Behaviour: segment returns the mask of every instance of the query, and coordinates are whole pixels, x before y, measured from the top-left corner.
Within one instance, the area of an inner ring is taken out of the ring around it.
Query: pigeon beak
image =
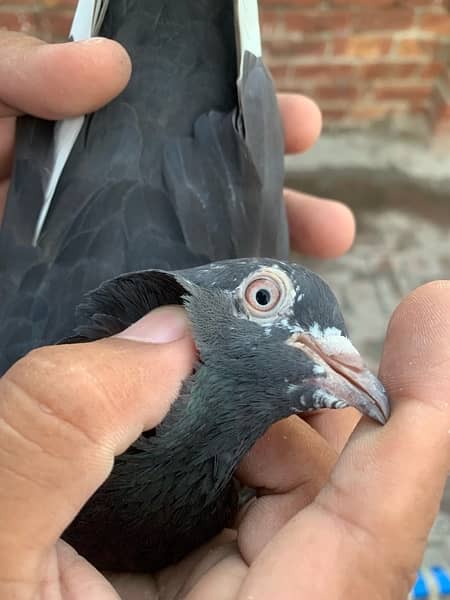
[[[318,337],[305,333],[292,336],[288,343],[299,349],[314,360],[317,377],[315,381],[320,386],[318,396],[327,407],[354,407],[363,414],[374,419],[382,424],[386,423],[390,415],[390,406],[387,394],[379,379],[369,371],[358,352],[345,336],[331,334]]]

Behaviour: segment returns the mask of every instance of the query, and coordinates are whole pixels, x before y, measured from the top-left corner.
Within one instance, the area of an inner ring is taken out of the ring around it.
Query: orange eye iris
[[[251,311],[265,313],[272,311],[279,303],[282,295],[280,287],[276,281],[263,277],[252,281],[245,290],[245,299]]]

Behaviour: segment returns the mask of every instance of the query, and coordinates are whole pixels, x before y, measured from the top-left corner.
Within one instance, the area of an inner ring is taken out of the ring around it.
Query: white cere
[[[337,328],[333,327],[329,327],[322,329],[318,323],[314,321],[314,324],[309,328],[309,332],[312,336],[316,338],[320,338],[332,336],[342,336],[342,331]]]
[[[321,340],[321,346],[324,352],[331,355],[356,355],[356,350],[350,340],[342,334],[342,331],[334,327],[329,327],[322,330],[318,324],[314,323],[309,329],[309,333],[315,338]]]

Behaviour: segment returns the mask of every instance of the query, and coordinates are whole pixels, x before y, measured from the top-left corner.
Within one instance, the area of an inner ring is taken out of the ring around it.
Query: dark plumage
[[[141,437],[128,452],[117,459],[112,475],[86,506],[66,534],[65,539],[102,569],[152,571],[176,561],[231,523],[238,505],[238,489],[232,475],[240,460],[272,423],[295,413],[352,405],[382,422],[388,416],[388,405],[380,383],[361,366],[359,357],[346,337],[345,326],[335,298],[326,284],[316,275],[299,266],[273,260],[247,259],[218,263],[171,274],[149,271],[127,275],[103,285],[80,309],[77,341],[93,340],[120,331],[158,305],[184,302],[190,317],[201,362],[193,376],[188,380],[169,414],[159,427]],[[317,346],[330,352],[342,371],[353,361],[353,366],[343,378],[316,350]],[[361,382],[367,390],[365,394],[353,382]],[[265,303],[270,295],[273,307]]]
[[[383,423],[390,412],[381,384],[368,373],[350,342],[335,298],[323,280],[300,266],[279,261],[288,255],[287,228],[282,199],[283,165],[283,136],[273,86],[260,58],[245,48],[255,48],[253,0],[113,0],[107,10],[102,34],[122,41],[132,56],[135,71],[127,90],[109,106],[86,118],[57,184],[46,220],[42,208],[58,163],[53,163],[53,124],[27,118],[20,123],[14,177],[0,239],[0,369],[4,369],[31,348],[60,340],[73,343],[93,340],[117,333],[157,306],[176,303],[186,305],[199,353],[199,363],[161,426],[145,434],[117,460],[110,478],[87,504],[64,537],[100,569],[150,571],[171,564],[230,524],[237,513],[238,489],[232,475],[240,459],[271,424],[291,414],[327,407],[353,406]],[[103,284],[84,300],[75,313],[86,292]],[[266,255],[272,259],[239,258]]]

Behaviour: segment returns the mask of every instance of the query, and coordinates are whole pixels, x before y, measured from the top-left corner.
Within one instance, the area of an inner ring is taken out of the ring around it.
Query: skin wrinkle
[[[333,500],[331,503],[327,497],[324,498],[322,493],[318,494],[311,506],[312,509],[321,511],[335,523],[337,529],[343,528],[354,538],[358,545],[364,546],[368,542],[377,545],[377,538],[378,530],[372,531],[371,528],[358,521],[351,513],[345,513],[339,509],[343,500],[345,505],[345,497],[350,494],[337,482],[335,478],[331,475],[326,484],[327,492]],[[339,499],[334,503],[334,497]]]
[[[0,576],[0,597],[7,599],[34,600],[41,600],[35,595],[36,585],[34,582],[10,581],[4,579]]]
[[[327,517],[331,520],[331,525],[330,529],[337,532],[337,537],[340,541],[339,543],[345,546],[349,545],[348,540],[352,539],[352,552],[359,552],[359,548],[365,547],[367,544],[373,548],[373,554],[377,557],[380,570],[383,563],[386,564],[381,558],[383,554],[378,552],[379,541],[375,535],[352,518],[348,518],[333,510],[331,506],[327,506],[319,502],[314,504],[314,509],[318,508]],[[368,565],[366,561],[359,565],[358,578],[363,580],[369,575],[373,568],[373,564]]]
[[[217,590],[214,600],[230,600],[235,598],[241,586],[242,580],[247,572],[247,567],[235,556],[230,556],[217,563],[208,573],[204,579],[196,584],[187,596],[181,596],[176,600],[202,600],[211,588],[210,581],[213,582]],[[222,584],[226,583],[226,587]]]
[[[40,469],[34,469],[32,473],[22,472],[3,464],[0,468],[23,481],[34,485],[43,490],[54,490],[56,486],[64,495],[66,503],[72,511],[79,511],[79,503],[74,503],[70,489],[66,490],[64,485],[59,485],[59,480],[52,477],[48,480],[48,475],[53,469],[54,464],[62,460],[67,463],[70,470],[74,468],[74,459],[73,452],[60,453],[52,452],[47,448],[26,436],[22,427],[20,430],[11,423],[4,416],[0,419],[8,429],[16,438],[19,443],[14,445],[16,452],[6,452],[10,457],[18,459],[20,464],[20,458],[24,453],[30,453],[29,449],[23,449],[23,443],[32,445],[32,452],[36,454],[36,450],[42,453],[47,467],[44,471],[42,462]],[[88,440],[88,447],[84,449],[84,453],[91,458],[96,456],[96,452],[92,453],[92,443],[84,436],[80,445],[79,433],[83,433],[67,421],[62,421],[53,415],[44,415],[47,421],[52,418],[57,419],[57,426],[63,423],[64,430],[70,431],[70,437],[73,444],[80,449]],[[89,467],[98,471],[99,467],[104,472],[104,459],[89,460]],[[67,439],[67,433],[58,431],[58,437]],[[0,439],[4,440],[9,438],[2,435]],[[77,436],[73,440],[73,431]],[[31,422],[35,422],[34,418],[30,417]],[[22,422],[29,422],[27,417]],[[110,470],[112,467],[112,460],[110,460]],[[33,401],[27,393],[27,398]],[[18,465],[16,459],[14,466]],[[28,462],[25,467],[29,469]],[[2,447],[0,451],[5,452]]]
[[[0,101],[0,117],[1,119],[6,118],[4,119],[14,118],[19,115],[17,110],[16,110],[5,102],[1,100]]]
[[[5,415],[0,415],[0,428],[2,423],[8,428],[9,432],[17,436],[18,439],[24,441],[32,446],[33,453],[37,450],[54,459],[58,459],[71,457],[72,453],[63,456],[59,453],[57,454],[44,447],[29,436],[26,436],[24,431],[19,431],[8,419]],[[53,414],[47,413],[43,415],[41,411],[41,416],[45,416],[49,419],[54,418],[65,427],[67,426],[77,434],[82,434],[83,440],[93,444],[93,441],[88,438],[85,434],[78,429],[71,423]],[[17,401],[17,394],[24,396],[32,403],[34,403],[33,398],[18,384],[9,378],[8,380],[4,379],[6,383],[14,388],[13,396],[15,405]],[[1,450],[11,455],[6,448],[1,448]],[[39,402],[35,402],[40,410],[41,406]],[[0,440],[5,439],[4,436],[0,436]]]
[[[236,549],[236,533],[231,530],[225,530],[206,545],[195,551],[189,556],[185,558],[178,564],[164,569],[155,575],[155,580],[158,592],[161,596],[161,600],[175,600],[185,590],[189,588],[192,576],[196,573],[198,577],[208,572],[210,564],[216,564],[214,560],[214,552],[224,553],[224,558],[228,557],[233,548]],[[177,570],[182,575],[177,578],[174,575]]]
[[[16,376],[17,364],[10,371],[6,373],[1,381],[5,380],[15,386],[17,390],[20,390],[22,396],[29,400],[30,410],[31,414],[36,411],[37,415],[47,412],[47,416],[52,416],[60,423],[64,424],[75,432],[79,433],[82,437],[89,445],[96,446],[100,445],[98,441],[87,431],[78,424],[63,415],[52,406],[48,405],[49,396],[44,394],[40,394],[40,398],[35,397],[35,395],[27,390],[20,381],[20,370],[18,379]],[[34,372],[38,372],[41,368],[46,366],[45,361],[41,358],[47,356],[44,350],[39,349],[34,351],[27,356],[26,365],[26,369],[29,373]],[[48,369],[57,368],[56,364],[47,363]],[[83,370],[85,373],[88,369],[83,364]],[[64,377],[64,373],[60,373],[60,377]],[[67,376],[67,369],[65,374]]]
[[[65,568],[62,573],[61,570],[58,566],[58,561],[56,556],[53,562],[54,564],[54,569],[56,577],[51,578],[50,576],[46,582],[54,585],[57,584],[60,591],[69,591],[70,587],[66,583],[67,578],[67,574],[71,572],[80,562],[81,558],[77,553],[73,552],[66,552],[64,558],[64,564]]]
[[[9,86],[2,89],[4,103],[15,107],[18,114],[25,112],[33,112],[30,107],[35,107],[35,113],[42,117],[53,120],[84,114],[100,107],[109,97],[117,95],[128,81],[131,71],[131,65],[128,55],[118,43],[111,40],[69,43],[50,45],[38,40],[21,35],[17,37],[18,43],[14,45],[8,35],[2,32],[4,47],[0,69],[0,79],[10,80]],[[90,73],[96,73],[97,85],[84,88],[84,94],[79,92]],[[53,91],[44,95],[35,93],[42,85],[41,76],[45,77],[46,89]],[[31,92],[28,96],[20,94],[20,90],[28,88]],[[86,100],[91,102],[93,110],[87,111]],[[65,65],[65,69],[53,68],[55,64]],[[109,76],[114,63],[114,77]],[[73,74],[72,78],[67,78],[67,71]]]
[[[219,547],[212,550],[208,553],[207,562],[194,570],[185,583],[173,597],[176,600],[181,600],[189,597],[189,595],[197,586],[203,577],[225,562],[230,559],[236,559],[236,545],[235,541]]]
[[[33,414],[37,410],[41,417],[51,418],[55,418],[58,428],[63,422],[63,429],[70,428],[69,432],[75,431],[77,436],[82,435],[83,443],[75,445],[80,449],[88,443],[88,447],[84,449],[83,454],[91,455],[93,445],[99,446],[93,439],[89,439],[84,431],[71,422],[62,420],[61,415],[50,414],[43,413],[41,409],[40,404],[34,396],[29,394],[22,386],[13,380],[10,372],[6,379],[9,383],[13,383],[16,387],[16,391],[20,390],[22,398],[29,400],[28,405],[25,409],[25,413],[30,413],[28,418],[21,417],[20,421],[22,424],[35,421]],[[40,469],[34,469],[32,477],[28,475],[9,469],[13,476],[19,476],[45,492],[45,490],[53,490],[58,489],[60,494],[63,494],[66,505],[71,513],[79,511],[80,506],[79,501],[75,502],[71,495],[71,488],[65,489],[64,484],[59,484],[59,478],[52,477],[48,481],[46,476],[43,477],[42,463]],[[41,445],[40,448],[46,457],[51,459],[45,470],[45,474],[54,473],[55,456]],[[60,462],[61,460],[68,461],[71,469],[76,466],[76,462],[80,462],[80,456],[71,457],[58,455],[55,462]],[[100,461],[96,461],[97,463],[95,471],[99,472],[99,466],[105,477],[112,467],[112,455],[109,461],[109,468],[105,471],[105,457]],[[11,424],[9,424],[12,429],[19,437],[29,443],[30,441],[19,429]],[[24,450],[19,445],[19,457],[23,454]],[[58,432],[58,440],[65,436],[61,436],[61,432]],[[98,454],[98,449],[92,454],[94,455]],[[94,466],[90,459],[90,468]],[[5,381],[1,380],[2,388]],[[92,484],[88,487],[92,488]]]
[[[116,402],[115,391],[106,384],[109,383],[109,377],[104,377],[103,373],[100,375],[93,370],[90,364],[86,364],[74,375],[76,379],[84,382],[88,381],[88,385],[87,387],[95,389],[99,397],[99,401],[98,404],[105,407],[111,407],[111,414],[117,413],[121,406]],[[105,436],[104,439],[97,440],[97,444],[101,445],[112,446],[113,442],[110,439],[111,434],[107,432],[105,427],[105,432],[102,432],[102,437]],[[125,388],[127,393],[127,397],[129,397],[129,390]],[[112,369],[108,368],[107,370],[112,374]],[[88,434],[89,438],[92,434]]]
[[[111,589],[106,580],[98,577],[98,572],[91,566],[77,553],[69,546],[60,540],[54,549],[53,558],[55,574],[62,591],[64,593],[63,598],[68,598],[71,600],[84,600],[87,598],[95,600],[100,597],[104,600],[119,600],[118,595]],[[80,576],[84,576],[85,580],[80,588],[75,592],[73,592],[73,582],[79,580]],[[101,596],[98,595],[100,590]]]

